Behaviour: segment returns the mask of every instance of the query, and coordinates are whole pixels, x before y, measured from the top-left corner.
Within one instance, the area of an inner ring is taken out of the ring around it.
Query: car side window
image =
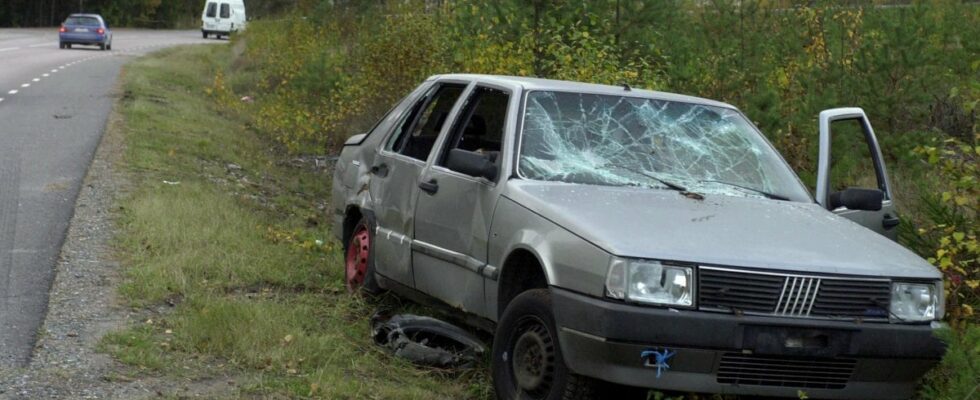
[[[441,84],[436,89],[413,106],[412,111],[402,123],[385,148],[391,151],[420,160],[426,160],[433,147],[450,112],[467,85],[459,84]]]
[[[449,140],[441,153],[437,164],[445,166],[449,151],[453,149],[460,149],[486,155],[497,164],[501,149],[510,96],[507,92],[487,87],[478,87],[468,99],[466,104],[453,126]]]
[[[212,2],[207,4],[207,9],[206,16],[210,18],[214,18],[216,16],[217,12],[217,4]]]
[[[220,18],[229,18],[230,16],[230,5],[227,3],[222,3],[220,6]]]

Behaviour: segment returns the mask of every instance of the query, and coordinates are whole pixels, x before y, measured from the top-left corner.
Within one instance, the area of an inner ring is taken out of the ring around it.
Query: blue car
[[[102,50],[112,50],[112,33],[102,16],[95,14],[71,14],[61,26],[59,30],[59,41],[61,49],[69,49],[74,45],[83,45],[98,46]]]

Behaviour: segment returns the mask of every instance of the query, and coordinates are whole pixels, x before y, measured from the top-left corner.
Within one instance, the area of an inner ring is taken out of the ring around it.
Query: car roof
[[[470,74],[444,74],[431,76],[428,80],[445,79],[475,80],[488,83],[506,86],[519,86],[526,91],[538,90],[588,93],[636,97],[705,105],[736,109],[733,105],[715,100],[673,93],[635,88],[631,88],[627,91],[624,86],[617,86],[538,78],[498,75]]]
[[[103,18],[102,16],[98,14],[93,14],[78,13],[74,14],[71,14],[67,17],[85,17],[96,18],[102,20]]]

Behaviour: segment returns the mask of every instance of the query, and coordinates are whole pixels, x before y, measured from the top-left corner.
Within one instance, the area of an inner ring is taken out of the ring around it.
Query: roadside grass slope
[[[416,368],[377,349],[370,340],[368,319],[378,306],[397,306],[391,298],[368,302],[348,296],[342,284],[342,258],[325,225],[329,191],[329,174],[322,169],[295,167],[246,125],[247,118],[214,104],[206,92],[217,70],[228,67],[229,46],[194,46],[167,50],[135,61],[125,69],[123,98],[117,106],[123,114],[126,146],[123,168],[130,174],[134,189],[119,201],[124,215],[117,248],[127,271],[121,294],[140,316],[140,323],[104,338],[100,347],[134,369],[131,377],[160,376],[189,380],[233,379],[230,397],[399,398],[485,398],[490,395],[484,370],[454,374]]]

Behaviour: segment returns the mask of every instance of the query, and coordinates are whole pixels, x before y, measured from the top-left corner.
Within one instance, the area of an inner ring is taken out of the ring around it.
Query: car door
[[[217,24],[218,16],[218,3],[216,2],[210,1],[206,3],[204,14],[202,17],[204,24],[204,29],[216,31],[218,26]]]
[[[219,29],[217,30],[224,32],[232,32],[231,7],[229,3],[223,2],[220,3],[218,17]]]
[[[411,269],[411,243],[414,230],[415,210],[421,174],[438,137],[450,113],[466,88],[466,83],[452,82],[439,82],[432,85],[420,99],[412,106],[382,145],[370,171],[372,177],[369,186],[376,221],[375,248],[375,266],[378,274],[414,288],[414,279]]]
[[[416,212],[415,239],[412,246],[415,282],[418,289],[460,309],[480,315],[487,315],[484,297],[484,277],[491,272],[486,267],[488,238],[493,213],[499,194],[498,176],[502,162],[501,152],[511,95],[507,90],[478,84],[470,93],[442,143],[438,154],[423,174]],[[450,153],[454,148],[482,156],[494,163],[496,170],[493,178],[471,176],[455,170],[449,161]]]
[[[893,193],[882,154],[872,127],[868,118],[861,108],[839,108],[822,111],[819,117],[820,143],[820,153],[818,165],[817,202],[836,214],[849,219],[894,240],[897,239],[897,227],[900,221],[894,205]],[[835,203],[833,197],[850,187],[880,190],[882,199],[880,210],[864,210],[850,209]]]

